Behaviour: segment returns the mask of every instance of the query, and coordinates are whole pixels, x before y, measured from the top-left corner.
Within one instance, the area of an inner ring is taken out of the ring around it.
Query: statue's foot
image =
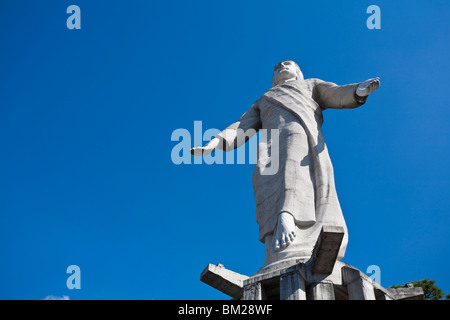
[[[281,212],[278,217],[278,221],[276,229],[274,235],[274,247],[276,252],[288,246],[293,242],[296,235],[295,230],[295,222],[293,217],[290,213],[286,212]]]

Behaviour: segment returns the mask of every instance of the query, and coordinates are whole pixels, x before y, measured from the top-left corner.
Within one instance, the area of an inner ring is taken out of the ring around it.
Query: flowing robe
[[[323,122],[322,111],[328,108],[341,109],[358,107],[365,102],[365,98],[357,97],[355,93],[359,83],[341,86],[317,79],[303,79],[282,83],[270,89],[237,121],[216,136],[223,142],[223,149],[227,151],[237,148],[244,143],[252,133],[266,128],[267,140],[259,142],[257,162],[254,169],[253,182],[256,206],[256,220],[259,226],[259,239],[267,245],[267,237],[272,238],[279,214],[284,211],[289,212],[294,218],[297,228],[297,246],[288,246],[295,250],[297,258],[310,256],[322,226],[327,225],[342,227],[346,231],[337,259],[343,259],[347,243],[347,230],[336,192],[332,164],[324,140],[321,127]],[[274,161],[278,161],[276,173],[267,169],[275,165]],[[273,129],[278,131],[278,139],[271,135]],[[273,150],[276,142],[278,154]],[[247,137],[241,137],[247,133]]]

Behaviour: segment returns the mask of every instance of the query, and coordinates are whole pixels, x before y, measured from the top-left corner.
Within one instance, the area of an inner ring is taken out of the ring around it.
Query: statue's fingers
[[[197,156],[201,155],[199,152],[199,151],[198,147],[192,149],[192,154]]]
[[[199,156],[197,155],[201,155],[200,150],[201,147],[195,147],[190,150],[191,154],[195,155]]]
[[[370,84],[369,83],[365,83],[358,86],[360,87],[357,89],[362,90],[366,90],[367,88]]]
[[[379,81],[377,81],[379,80],[375,81],[371,83],[369,88],[370,92],[371,93],[378,89],[379,85]]]

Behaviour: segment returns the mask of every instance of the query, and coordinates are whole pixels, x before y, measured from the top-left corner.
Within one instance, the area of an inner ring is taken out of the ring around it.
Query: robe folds
[[[267,236],[274,232],[279,214],[284,211],[289,212],[293,216],[301,237],[305,244],[304,252],[310,252],[323,225],[340,226],[346,231],[338,257],[340,260],[344,255],[347,242],[347,230],[335,188],[333,169],[323,136],[321,127],[323,122],[322,111],[328,108],[340,109],[355,108],[360,106],[366,101],[354,95],[359,83],[341,86],[317,79],[302,79],[282,83],[269,89],[263,96],[252,105],[250,109],[235,122],[216,136],[223,142],[223,149],[227,151],[240,147],[251,135],[260,130],[267,135],[267,139],[261,139],[258,145],[258,154],[253,176],[253,184],[256,206],[256,220],[259,226],[259,239],[264,243]],[[271,166],[275,166],[276,170],[269,170]],[[273,135],[274,129],[278,133]]]

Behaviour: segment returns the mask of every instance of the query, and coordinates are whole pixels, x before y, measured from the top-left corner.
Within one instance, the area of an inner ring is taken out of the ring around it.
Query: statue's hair
[[[284,62],[289,61],[293,63],[296,67],[297,80],[298,79],[304,79],[303,73],[302,73],[300,68],[296,62],[292,60],[286,60],[282,62]],[[275,80],[273,76],[272,81],[272,87],[275,86]],[[278,64],[274,67],[274,72],[277,65],[278,67]]]

